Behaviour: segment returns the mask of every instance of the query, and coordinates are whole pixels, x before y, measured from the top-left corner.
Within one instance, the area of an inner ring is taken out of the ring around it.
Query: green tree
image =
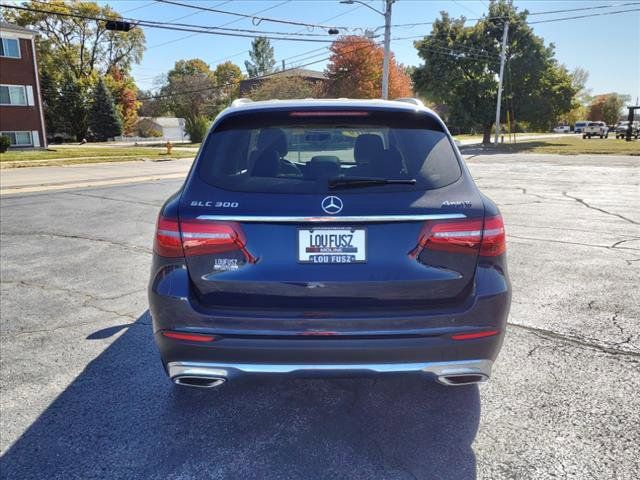
[[[63,79],[60,88],[60,96],[58,104],[59,124],[61,131],[56,133],[64,132],[74,136],[79,141],[86,138],[88,129],[87,112],[88,114],[87,104],[88,92],[84,85],[67,73]]]
[[[265,79],[250,92],[250,98],[254,100],[287,99],[317,98],[322,96],[323,85],[313,83],[305,80],[295,75],[289,75],[279,74]]]
[[[622,110],[626,102],[630,101],[630,97],[626,95],[620,95],[616,93],[610,93],[607,97],[604,103],[603,108],[603,121],[609,125],[616,124],[620,118]]]
[[[40,85],[45,123],[47,133],[51,138],[57,133],[62,133],[61,122],[61,113],[59,106],[61,100],[58,83],[54,79],[46,70],[40,76]]]
[[[177,60],[173,69],[168,72],[166,80],[156,97],[160,97],[164,106],[164,112],[186,120],[185,130],[193,138],[199,136],[197,129],[201,126],[202,122],[213,116],[216,110],[216,98],[217,92],[215,75],[207,63],[199,59]]]
[[[113,67],[104,78],[105,83],[114,100],[117,112],[121,120],[124,134],[130,134],[134,132],[138,119],[138,111],[141,104],[137,97],[138,91],[131,76],[122,72],[119,68]]]
[[[93,94],[93,100],[89,114],[89,127],[92,138],[98,141],[104,141],[122,134],[122,125],[120,117],[117,112],[113,99],[103,80],[100,79]]]
[[[228,61],[217,65],[213,73],[216,89],[216,113],[229,105],[234,99],[238,98],[240,81],[244,78],[242,72],[238,66]]]
[[[506,121],[507,111],[514,118],[530,123],[533,128],[548,128],[564,113],[575,107],[574,96],[576,92],[569,72],[554,59],[554,45],[545,46],[543,39],[533,34],[532,28],[526,23],[527,11],[520,12],[506,0],[491,0],[488,15],[475,25],[466,27],[464,18],[452,20],[445,11],[441,13],[441,17],[434,22],[431,33],[414,44],[424,63],[416,68],[413,77],[415,90],[431,101],[446,104],[450,112],[449,123],[466,129],[481,128],[483,132],[483,143],[489,143],[494,122],[498,88],[499,56],[505,18],[509,22],[502,116],[501,121]]]
[[[94,18],[120,19],[122,15],[107,5],[100,5],[94,1],[66,0],[50,0],[46,2],[30,0],[22,3],[26,8],[78,15],[74,17],[32,11],[1,8],[0,12],[6,21],[34,29],[40,34],[36,37],[36,49],[42,83],[56,84],[81,91],[73,93],[81,96],[96,87],[99,78],[117,70],[126,80],[127,85],[119,85],[114,91],[117,103],[127,126],[131,126],[137,105],[137,89],[130,87],[132,83],[129,73],[132,65],[141,61],[145,45],[145,36],[142,28],[134,28],[127,32],[106,31],[105,22]],[[68,117],[68,110],[55,111],[56,106],[54,101],[45,104],[45,115],[49,120],[49,133],[68,133],[83,138],[86,134],[86,123],[75,124],[69,121],[55,122],[56,118]],[[70,103],[67,99],[59,103]],[[112,85],[119,81],[115,78]]]
[[[132,65],[141,61],[144,50],[145,40],[143,29],[134,28],[128,32],[119,32],[106,30],[105,22],[101,21],[43,13],[32,11],[3,8],[2,13],[6,21],[37,30],[40,34],[36,39],[36,47],[40,68],[46,70],[58,80],[65,75],[71,75],[77,79],[107,73],[112,67],[116,66],[127,73]],[[23,3],[25,7],[37,10],[44,10],[89,17],[120,19],[121,15],[107,5],[101,6],[92,1],[50,0],[46,2],[31,0]]]
[[[245,61],[245,67],[250,78],[262,76],[273,72],[276,63],[274,55],[274,50],[270,43],[269,39],[265,37],[257,37],[252,42],[249,54],[251,61]]]

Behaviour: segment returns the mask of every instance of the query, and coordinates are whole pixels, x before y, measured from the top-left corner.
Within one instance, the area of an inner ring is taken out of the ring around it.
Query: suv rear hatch
[[[182,244],[195,297],[203,308],[232,308],[298,310],[331,310],[425,308],[456,302],[471,293],[483,228],[484,210],[480,194],[462,167],[455,150],[441,123],[426,112],[416,111],[302,109],[237,113],[224,118],[213,127],[184,189],[179,210]]]

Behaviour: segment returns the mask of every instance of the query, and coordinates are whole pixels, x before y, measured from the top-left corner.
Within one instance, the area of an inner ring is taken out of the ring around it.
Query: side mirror
[[[462,146],[461,142],[457,139],[454,138],[454,142],[455,144],[458,148]]]

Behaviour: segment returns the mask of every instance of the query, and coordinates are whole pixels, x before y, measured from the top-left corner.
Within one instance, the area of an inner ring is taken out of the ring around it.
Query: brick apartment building
[[[11,143],[11,147],[39,148],[46,147],[46,137],[35,50],[35,39],[36,33],[26,28],[0,21],[0,134],[9,136]]]

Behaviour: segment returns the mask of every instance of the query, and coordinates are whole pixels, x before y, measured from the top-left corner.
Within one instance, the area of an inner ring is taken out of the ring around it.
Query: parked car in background
[[[570,126],[566,125],[559,125],[554,128],[553,127],[553,132],[556,133],[570,133],[571,129],[570,130]]]
[[[601,138],[608,138],[608,126],[604,122],[600,121],[594,122],[589,122],[583,131],[583,138],[590,138],[595,136],[599,136]]]
[[[184,184],[162,207],[157,222],[149,295],[154,334],[166,372],[175,384],[211,388],[238,377],[255,375],[344,376],[411,373],[433,378],[444,385],[463,385],[487,380],[504,338],[511,297],[503,220],[496,205],[478,189],[442,120],[418,101],[341,100],[252,101],[240,98],[216,118]]]
[[[629,122],[627,121],[622,121],[617,124],[615,128],[615,138],[625,138],[628,130]],[[640,121],[634,121],[632,124],[631,136],[638,139],[640,134]]]
[[[589,122],[587,121],[578,121],[580,122],[576,122],[574,126],[574,133],[583,133],[584,130],[587,126]]]

